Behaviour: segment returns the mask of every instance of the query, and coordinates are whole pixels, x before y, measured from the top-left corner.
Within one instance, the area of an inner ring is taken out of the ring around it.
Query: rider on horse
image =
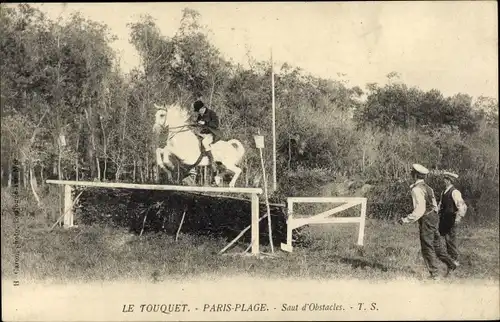
[[[199,99],[193,103],[194,111],[198,113],[198,116],[196,122],[200,125],[200,130],[198,134],[202,137],[202,144],[205,151],[209,159],[209,163],[215,171],[216,168],[211,150],[211,144],[214,143],[220,139],[219,120],[216,112],[206,107],[204,103]]]

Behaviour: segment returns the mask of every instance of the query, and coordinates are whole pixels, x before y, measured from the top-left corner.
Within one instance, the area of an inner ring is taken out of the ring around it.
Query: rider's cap
[[[415,171],[421,174],[425,175],[429,173],[429,170],[423,166],[419,164],[413,164],[412,167],[414,170]]]
[[[193,105],[195,111],[199,111],[203,106],[204,108],[204,104],[201,100],[197,100]]]
[[[445,171],[443,172],[443,176],[452,180],[457,179],[459,176],[456,174],[451,172]]]

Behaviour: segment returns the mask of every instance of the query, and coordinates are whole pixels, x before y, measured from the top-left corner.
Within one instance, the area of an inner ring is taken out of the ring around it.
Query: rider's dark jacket
[[[199,113],[196,122],[203,120],[205,123],[204,125],[200,125],[201,127],[201,131],[199,131],[203,134],[207,134],[209,133],[213,134],[214,138],[214,142],[221,138],[221,132],[219,129],[219,120],[217,115],[213,110],[206,108],[206,109],[205,113],[201,115]]]

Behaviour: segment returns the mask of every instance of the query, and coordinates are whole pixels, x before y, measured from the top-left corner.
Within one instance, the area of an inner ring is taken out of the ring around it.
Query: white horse
[[[154,104],[156,109],[155,120],[153,131],[158,134],[165,128],[168,132],[168,138],[165,147],[156,149],[156,160],[158,165],[167,172],[168,178],[171,181],[171,172],[174,168],[171,156],[175,156],[178,161],[183,165],[188,167],[209,165],[209,160],[207,156],[201,156],[202,152],[200,139],[192,130],[188,112],[180,106],[176,104],[165,106]],[[234,139],[227,141],[220,140],[212,144],[212,154],[215,162],[220,162],[228,170],[234,173],[233,177],[229,184],[230,187],[234,187],[236,182],[242,171],[238,165],[244,157],[245,149],[239,140]],[[218,185],[220,178],[216,177],[216,182]]]

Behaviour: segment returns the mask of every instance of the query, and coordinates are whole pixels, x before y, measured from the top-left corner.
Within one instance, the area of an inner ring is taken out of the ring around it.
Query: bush
[[[358,180],[375,186],[369,193],[368,214],[375,218],[394,220],[398,216],[408,214],[412,209],[410,190],[411,180],[409,176],[412,163],[419,163],[431,169],[454,171],[460,175],[460,179],[456,182],[456,187],[461,191],[469,209],[466,221],[474,224],[493,225],[498,224],[498,130],[484,125],[474,134],[465,136],[452,127],[422,130],[396,128],[391,131],[383,132],[370,129],[355,129],[349,121],[341,122],[342,116],[335,117],[316,112],[311,108],[303,107],[294,115],[297,123],[304,126],[298,130],[309,131],[305,158],[296,170],[282,170],[280,174],[280,190],[276,195],[283,199],[288,196],[305,195],[324,195],[322,187],[346,178]],[[441,178],[429,176],[427,180],[429,184],[435,191],[438,202],[443,188]]]

